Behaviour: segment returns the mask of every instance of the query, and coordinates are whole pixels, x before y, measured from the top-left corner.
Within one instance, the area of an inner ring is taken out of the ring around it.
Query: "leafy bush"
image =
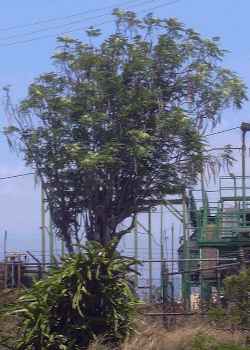
[[[228,313],[230,317],[232,324],[240,328],[250,328],[250,269],[243,271],[238,275],[234,275],[226,278],[224,282],[225,288],[225,297],[228,302]]]
[[[233,329],[250,329],[250,269],[241,272],[237,275],[233,275],[228,277],[224,280],[224,290],[226,305],[225,307],[219,306],[211,308],[208,313],[209,319],[218,326],[230,327]]]
[[[124,258],[114,251],[113,243],[105,248],[97,243],[89,242],[81,253],[65,258],[61,270],[55,270],[44,280],[38,282],[20,298],[13,312],[19,314],[21,321],[19,326],[20,336],[15,342],[15,349],[22,350],[60,350],[83,349],[94,339],[101,336],[107,342],[118,343],[133,331],[133,319],[135,312],[135,307],[139,302],[134,293],[132,283],[129,278],[129,273],[133,271],[132,267],[136,262],[135,260]]]
[[[218,326],[222,327],[226,325],[227,318],[227,314],[225,309],[223,307],[219,306],[213,306],[215,307],[211,307],[208,311],[208,318],[211,323],[217,326]]]

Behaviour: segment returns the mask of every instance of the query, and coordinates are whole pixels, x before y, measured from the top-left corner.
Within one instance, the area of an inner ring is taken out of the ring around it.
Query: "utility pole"
[[[246,211],[245,213],[246,207],[246,134],[249,130],[250,132],[250,123],[241,123],[242,139],[242,194],[243,214],[243,224],[245,227],[246,223]]]
[[[246,134],[250,129],[250,123],[241,123],[242,139],[242,198],[243,218],[243,226],[246,226]],[[240,253],[242,264],[242,268],[244,269],[246,268],[245,259],[244,248],[240,246]]]

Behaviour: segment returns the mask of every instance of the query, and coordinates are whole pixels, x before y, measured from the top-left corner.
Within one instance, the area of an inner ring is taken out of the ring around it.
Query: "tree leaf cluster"
[[[217,38],[209,39],[203,38],[196,32],[174,19],[159,19],[150,14],[143,19],[138,18],[134,12],[115,9],[114,14],[117,18],[116,31],[97,45],[93,42],[95,37],[102,34],[93,27],[87,32],[92,41],[88,44],[76,39],[61,36],[58,40],[59,46],[53,57],[55,71],[43,74],[30,85],[27,98],[21,102],[16,109],[10,108],[10,113],[15,116],[15,122],[9,130],[17,136],[19,148],[24,154],[27,164],[33,166],[41,179],[55,227],[59,236],[65,240],[68,249],[72,251],[72,240],[80,241],[81,234],[86,234],[88,239],[98,241],[105,245],[114,237],[119,238],[131,229],[134,221],[126,230],[119,231],[120,224],[125,220],[160,203],[166,194],[180,193],[188,186],[194,185],[201,170],[207,145],[201,131],[208,125],[216,125],[224,108],[233,105],[239,109],[246,98],[245,87],[237,75],[220,65],[225,52],[219,47]]]

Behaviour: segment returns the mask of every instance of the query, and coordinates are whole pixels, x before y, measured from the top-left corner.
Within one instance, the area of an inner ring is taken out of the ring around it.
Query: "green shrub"
[[[223,307],[219,306],[214,306],[216,307],[211,307],[208,311],[208,320],[217,326],[224,327],[222,326],[226,326],[228,320],[226,311]]]
[[[250,269],[242,271],[237,275],[234,275],[226,278],[224,282],[225,288],[225,296],[228,303],[228,309],[227,311],[231,321],[232,325],[238,328],[246,328],[250,329]]]
[[[133,271],[132,266],[137,262],[133,260],[121,257],[113,248],[113,244],[105,248],[97,243],[88,243],[81,254],[66,257],[60,270],[55,270],[44,280],[38,282],[20,298],[13,312],[20,315],[20,336],[15,343],[15,349],[22,350],[59,350],[83,349],[93,340],[97,337],[104,337],[106,342],[118,343],[133,331],[133,322],[136,306],[139,302],[134,293],[132,283],[128,277],[130,272]]]
[[[250,330],[250,269],[242,271],[237,275],[233,275],[225,278],[224,283],[224,293],[226,304],[224,307],[220,306],[216,306],[209,309],[208,314],[209,321],[216,325],[224,328],[228,328],[242,330]]]

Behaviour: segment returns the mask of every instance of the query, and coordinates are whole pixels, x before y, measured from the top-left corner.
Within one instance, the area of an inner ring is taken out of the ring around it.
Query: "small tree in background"
[[[229,319],[233,326],[250,329],[250,269],[243,271],[241,271],[239,275],[234,275],[226,278],[224,282],[225,288],[225,297],[228,303],[228,311]]]
[[[233,329],[250,329],[250,269],[242,271],[237,275],[233,275],[225,278],[224,283],[224,302],[222,306],[213,307],[209,311],[209,319],[217,325],[223,328],[227,327],[231,327]]]
[[[205,138],[201,135],[207,125],[215,126],[224,108],[232,105],[239,108],[246,98],[244,85],[235,74],[220,65],[225,52],[218,47],[218,38],[205,39],[193,30],[186,27],[175,19],[158,19],[151,14],[140,20],[134,12],[115,10],[116,22],[116,31],[96,46],[93,38],[102,34],[92,27],[87,32],[91,43],[87,44],[75,39],[64,37],[58,39],[59,48],[53,57],[55,71],[43,74],[30,85],[27,98],[14,108],[7,100],[8,112],[15,116],[15,124],[6,129],[6,135],[17,135],[18,147],[24,155],[27,164],[32,166],[41,179],[57,234],[65,241],[69,252],[73,251],[73,240],[79,242],[84,232],[89,240],[94,240],[106,245],[114,236],[118,240],[133,228],[135,215],[161,203],[165,195],[181,192],[186,186],[195,184],[206,154]],[[131,223],[125,229],[119,224],[132,217]]]

